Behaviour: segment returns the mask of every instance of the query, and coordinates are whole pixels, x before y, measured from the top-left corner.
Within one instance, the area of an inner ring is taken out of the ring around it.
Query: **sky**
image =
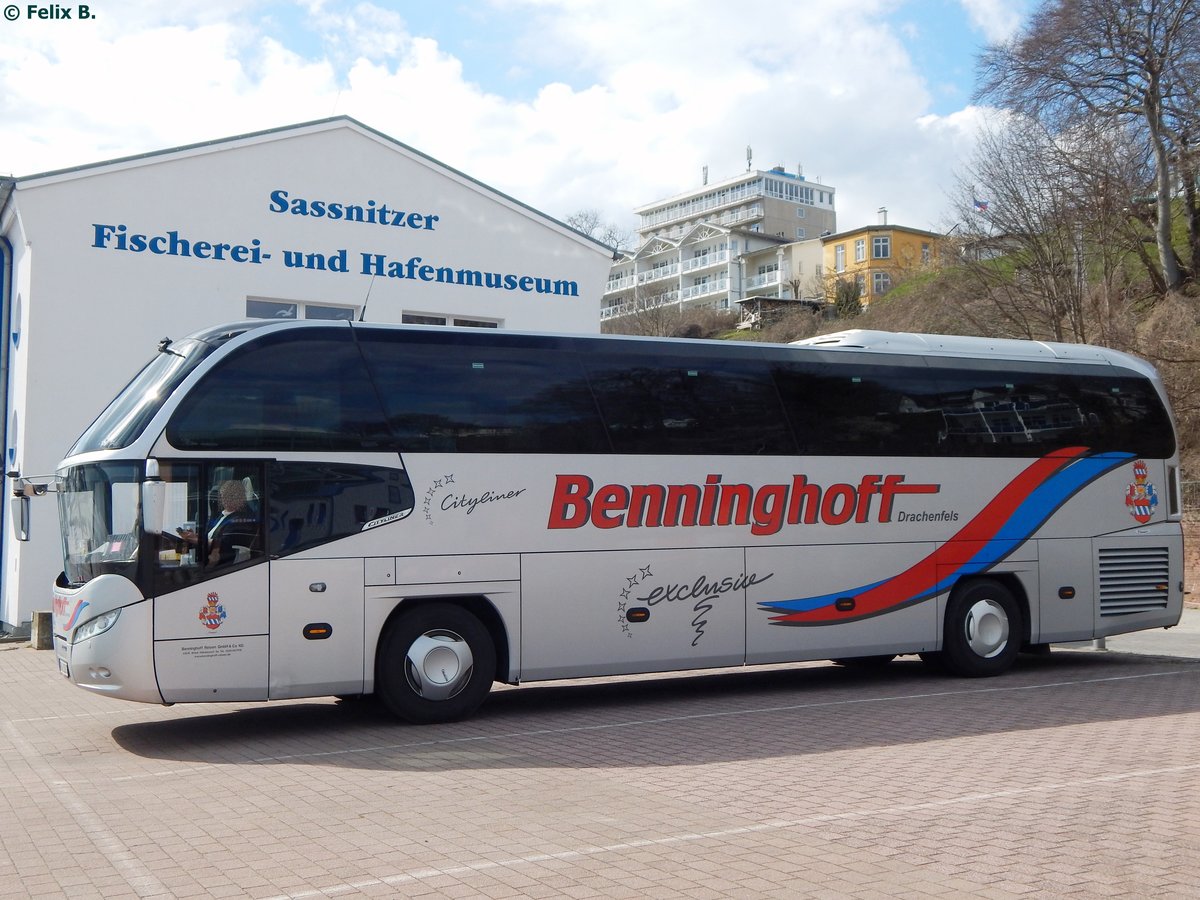
[[[559,220],[586,209],[630,231],[638,224],[633,208],[700,187],[705,166],[711,183],[745,172],[748,146],[756,169],[779,165],[836,189],[839,230],[875,223],[878,207],[887,207],[891,223],[940,231],[951,226],[949,198],[988,110],[972,104],[976,57],[986,45],[1012,36],[1032,9],[1033,0],[803,0],[774,4],[740,4],[722,0],[432,0],[405,2],[321,0],[106,0],[38,8],[0,0],[0,174],[25,175],[345,114]]]

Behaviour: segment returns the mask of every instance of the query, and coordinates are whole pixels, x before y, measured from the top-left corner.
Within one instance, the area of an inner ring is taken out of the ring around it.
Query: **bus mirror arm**
[[[13,523],[16,540],[26,543],[30,538],[32,512],[31,507],[32,498],[51,492],[57,492],[59,488],[57,475],[23,476],[15,469],[6,473],[12,482],[12,494],[14,498],[12,506]]]
[[[59,488],[58,475],[48,475],[22,476],[16,469],[6,472],[7,476],[12,482],[12,492],[14,497],[35,497],[50,493],[58,492]]]

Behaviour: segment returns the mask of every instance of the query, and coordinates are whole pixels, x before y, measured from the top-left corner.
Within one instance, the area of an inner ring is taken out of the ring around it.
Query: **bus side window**
[[[735,359],[710,356],[608,352],[599,351],[582,356],[592,389],[605,421],[615,453],[758,455],[792,455],[795,447],[766,364],[758,359]]]
[[[263,528],[260,499],[256,488],[263,482],[261,466],[239,463],[235,465],[218,465],[210,468],[209,506],[203,538],[199,544],[206,567],[213,568],[242,564],[262,557],[264,553],[262,536]]]
[[[282,333],[244,347],[213,368],[185,399],[167,425],[167,438],[174,447],[191,450],[309,451],[379,451],[393,448],[376,394],[349,329],[315,328]]]
[[[380,392],[400,452],[602,453],[610,448],[578,357],[573,352],[539,345],[506,347],[481,342],[474,337],[447,332],[415,337],[410,333],[371,335],[363,340],[363,350]]]
[[[414,493],[406,472],[402,469],[348,464],[309,462],[276,462],[271,465],[267,503],[269,526],[267,537],[268,550],[274,556],[281,556],[361,532],[367,527],[407,516],[415,505]]]
[[[936,378],[921,364],[833,364],[779,361],[772,366],[775,380],[802,454],[856,454],[922,456],[939,455],[939,438],[945,431],[945,422],[938,401]]]

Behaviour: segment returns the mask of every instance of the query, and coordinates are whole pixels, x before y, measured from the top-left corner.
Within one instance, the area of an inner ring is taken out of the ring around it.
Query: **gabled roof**
[[[677,250],[680,244],[679,241],[661,237],[654,237],[642,244],[630,257],[632,259],[638,259],[655,255],[659,253],[671,250]]]
[[[934,238],[942,238],[946,235],[938,233],[901,225],[885,224],[871,224],[841,231],[827,235],[822,235],[819,239],[826,243],[841,240],[853,235],[874,232],[901,232]]]
[[[541,219],[578,240],[589,243],[615,257],[615,249],[530,206],[351,117],[342,115],[154,151],[13,178],[16,191],[23,189],[137,167],[149,163],[194,156],[309,134],[342,129],[351,130],[442,171],[445,175],[475,190],[489,194],[510,208]]]

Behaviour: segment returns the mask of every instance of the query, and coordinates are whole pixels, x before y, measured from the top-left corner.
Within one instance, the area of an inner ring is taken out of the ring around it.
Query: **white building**
[[[751,296],[802,299],[793,292],[798,283],[809,284],[809,274],[799,261],[806,260],[810,269],[820,265],[819,236],[836,231],[835,188],[776,167],[768,171],[756,170],[699,189],[637,208],[640,220],[638,249],[623,255],[611,266],[601,314],[605,320],[664,305],[737,309],[740,302]],[[781,247],[800,243],[801,250],[782,252]]]
[[[597,332],[601,295],[613,252],[570,228],[350,118],[337,118],[0,182],[0,311],[4,336],[0,362],[6,471],[28,476],[50,473],[90,421],[154,353],[158,339],[248,317],[360,318],[370,321],[480,326],[564,332]],[[49,608],[51,582],[62,567],[54,498],[35,499],[30,542],[16,541],[11,490],[4,490],[0,548],[0,629],[11,631],[29,622],[33,611]]]

